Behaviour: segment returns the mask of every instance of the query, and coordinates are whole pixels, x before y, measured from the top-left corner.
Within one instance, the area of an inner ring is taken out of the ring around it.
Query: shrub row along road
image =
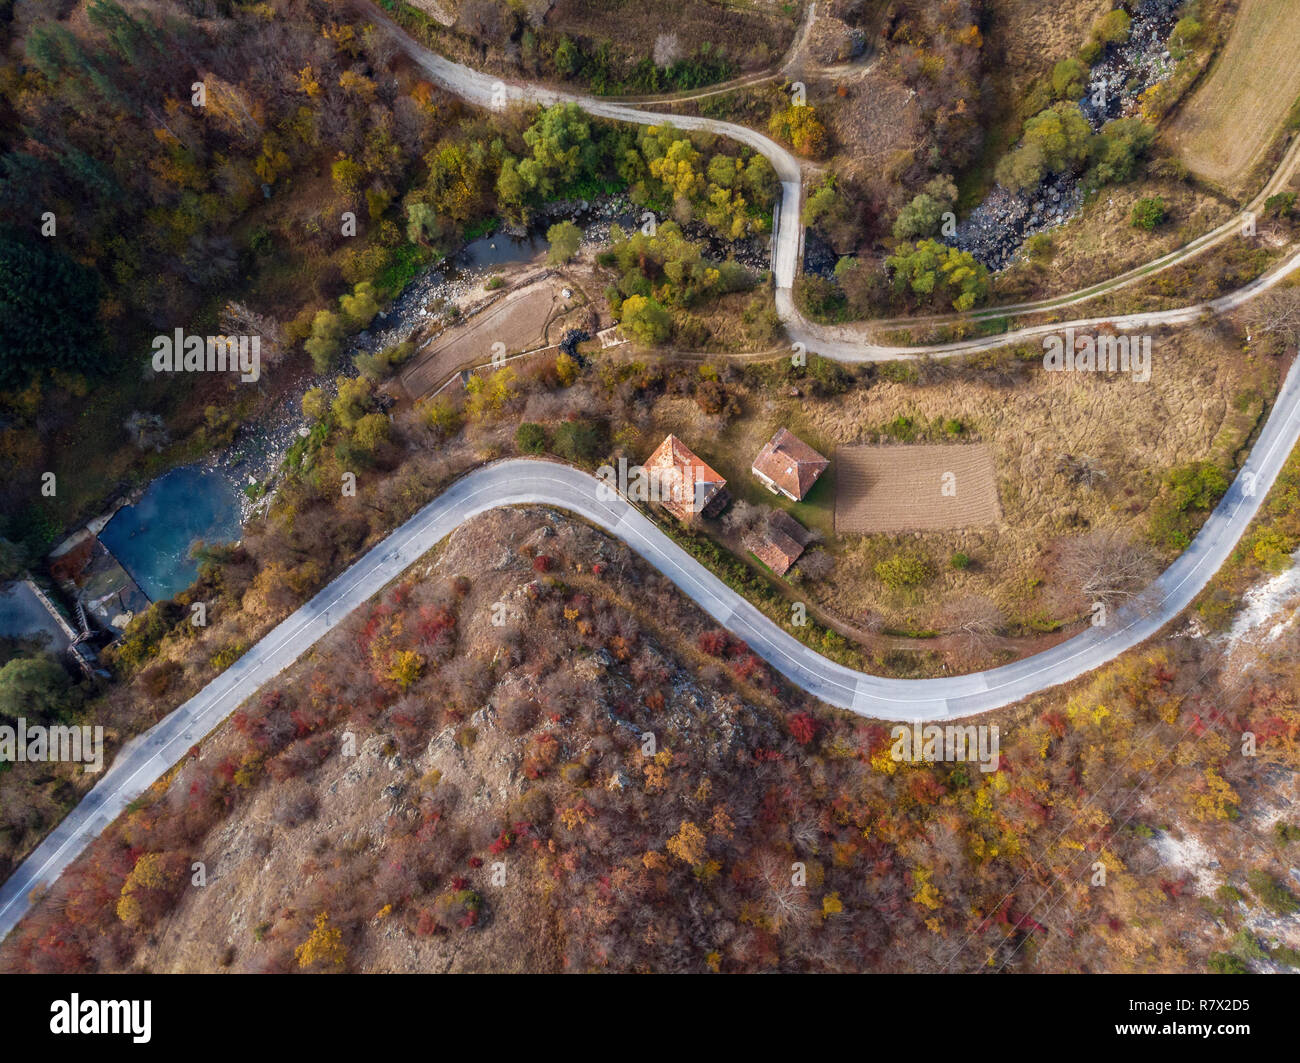
[[[858,672],[816,654],[690,557],[650,520],[624,499],[598,500],[596,479],[578,470],[542,460],[512,460],[485,466],[464,477],[357,561],[182,706],[122,748],[104,777],[0,887],[0,938],[8,934],[29,907],[32,890],[55,879],[93,838],[250,695],[293,663],[323,635],[467,519],[492,508],[522,504],[556,505],[591,521],[626,542],[720,624],[738,636],[786,678],[826,702],[864,716],[889,720],[942,721],[992,710],[1077,677],[1141,643],[1185,610],[1242,537],[1300,435],[1300,364],[1292,366],[1256,444],[1230,488],[1191,545],[1152,586],[1140,609],[1119,610],[1108,625],[1092,628],[1040,654],[992,670],[963,676],[918,680],[887,679]],[[800,165],[789,153],[755,131],[709,119],[673,119],[682,127],[707,129],[745,141],[770,159],[782,181],[783,195],[776,219],[773,270],[792,336],[807,335],[816,350],[815,332],[804,330],[789,298],[799,254]],[[505,98],[546,103],[574,100],[595,115],[647,124],[663,121],[662,115],[541,89],[511,87],[405,43],[429,74],[473,102],[499,107]],[[911,349],[876,348],[847,341],[822,353],[846,360],[943,354],[994,346],[1066,327],[1060,323],[970,343]],[[1118,323],[1131,327],[1192,321],[1207,309],[1239,306],[1300,265],[1299,255],[1273,274],[1210,306],[1132,316]]]

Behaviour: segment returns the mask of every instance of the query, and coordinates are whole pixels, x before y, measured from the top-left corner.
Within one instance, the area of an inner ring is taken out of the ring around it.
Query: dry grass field
[[[1175,250],[1226,221],[1234,213],[1227,203],[1187,183],[1147,176],[1127,184],[1106,187],[1066,224],[1047,232],[1051,243],[1038,254],[1027,253],[995,278],[995,301],[1014,302],[1060,294],[1103,281]],[[1153,232],[1147,233],[1132,226],[1132,210],[1140,199],[1158,196],[1165,201],[1169,217]]]
[[[998,62],[997,74],[1012,98],[1018,98],[1028,83],[1036,76],[1050,72],[1055,63],[1075,54],[1086,40],[1095,21],[1116,5],[1109,0],[1077,0],[1073,3],[1063,4],[1050,0],[990,0],[991,15],[986,36],[987,46]]]
[[[734,497],[787,509],[807,527],[820,529],[837,561],[833,577],[808,586],[815,602],[856,623],[868,615],[883,616],[889,629],[941,630],[953,602],[974,594],[995,601],[1012,626],[1034,630],[1071,614],[1054,599],[1049,572],[1059,546],[1093,528],[1112,528],[1144,540],[1148,528],[1150,504],[1168,470],[1205,458],[1231,468],[1277,386],[1279,364],[1273,359],[1245,355],[1231,338],[1200,327],[1153,338],[1152,378],[1145,384],[1119,375],[1043,372],[1040,347],[1022,362],[1005,353],[969,362],[923,362],[882,367],[840,396],[820,398],[782,386],[727,385],[740,401],[742,413],[726,421],[703,413],[692,398],[665,394],[638,424],[640,454],[674,431],[728,479]],[[846,449],[880,443],[904,453],[901,444],[983,444],[990,456],[1001,518],[981,526],[853,533],[834,525],[834,488],[846,471],[839,457]],[[807,502],[797,505],[772,497],[748,473],[754,456],[778,427],[786,427],[833,461]],[[898,595],[881,586],[875,565],[905,547],[922,550],[934,563],[934,580]],[[1083,459],[1099,467],[1102,474],[1092,487],[1075,481],[1070,461]],[[965,569],[949,565],[956,553],[972,559]],[[910,434],[896,434],[899,424],[911,425]]]
[[[1205,81],[1179,113],[1168,133],[1168,141],[1193,173],[1235,192],[1265,152],[1300,94],[1300,27],[1294,0],[1243,0],[1224,51]]]
[[[913,153],[923,131],[920,109],[913,93],[887,70],[873,66],[854,79],[844,82],[845,97],[841,100],[828,96],[827,101],[817,100],[843,160],[843,171],[862,181],[870,181],[873,175],[898,175],[914,163]],[[900,189],[894,198],[905,200],[904,192]]]
[[[835,506],[835,529],[840,534],[943,530],[992,525],[1000,516],[992,452],[986,444],[966,445],[866,446],[840,448],[834,456],[837,467]]]

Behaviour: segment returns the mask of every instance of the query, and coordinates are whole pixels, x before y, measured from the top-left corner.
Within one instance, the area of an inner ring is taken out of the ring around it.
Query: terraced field
[[[399,377],[401,385],[410,398],[418,399],[435,390],[456,370],[486,363],[497,353],[508,355],[535,348],[545,344],[548,323],[567,304],[562,295],[562,283],[556,278],[547,278],[509,293],[465,324],[448,330],[415,357]]]

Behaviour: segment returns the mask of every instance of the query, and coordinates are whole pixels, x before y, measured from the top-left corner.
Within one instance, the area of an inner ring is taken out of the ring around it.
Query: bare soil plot
[[[863,534],[942,530],[991,525],[1001,517],[991,449],[983,444],[960,445],[916,445],[844,447],[834,454],[837,467],[835,523],[837,534]]]
[[[920,106],[913,92],[885,67],[876,64],[850,80],[836,80],[834,88],[845,90],[843,99],[816,100],[840,149],[846,169],[860,180],[871,181],[874,174],[883,185],[912,163],[912,154],[924,131]]]
[[[1291,107],[1300,95],[1300,23],[1293,0],[1243,0],[1223,53],[1205,81],[1179,113],[1167,136],[1191,171],[1233,191],[1265,153]]]
[[[400,375],[400,382],[410,399],[417,399],[436,389],[456,370],[488,363],[493,357],[495,343],[505,344],[505,354],[514,354],[544,345],[548,323],[566,304],[561,291],[564,285],[558,278],[549,278],[508,293],[464,324],[447,330],[416,356]]]

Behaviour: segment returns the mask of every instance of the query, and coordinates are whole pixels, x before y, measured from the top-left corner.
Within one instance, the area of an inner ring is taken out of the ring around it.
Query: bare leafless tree
[[[1090,456],[1065,454],[1058,460],[1057,471],[1065,476],[1072,485],[1079,485],[1090,488],[1098,486],[1108,475],[1100,463]]]
[[[279,322],[274,318],[254,311],[243,303],[232,301],[225,306],[221,312],[219,322],[222,333],[228,335],[260,335],[260,358],[263,364],[274,364],[284,351],[283,332]]]
[[[957,638],[969,652],[983,651],[992,644],[1005,621],[1002,612],[992,600],[980,595],[969,595],[959,599],[946,609],[946,632]]]
[[[723,527],[731,534],[743,535],[753,529],[763,515],[763,507],[756,506],[742,499],[735,499],[722,518]]]
[[[821,580],[827,578],[833,572],[835,565],[833,556],[825,550],[818,549],[807,552],[800,559],[798,563],[798,571],[806,578],[813,580]]]
[[[1248,328],[1251,334],[1258,332],[1277,335],[1283,338],[1288,345],[1295,345],[1300,339],[1300,287],[1276,287],[1255,298],[1249,305],[1245,315]]]
[[[795,868],[790,860],[769,851],[759,858],[757,869],[764,888],[766,906],[773,923],[778,926],[800,922],[807,916],[809,909],[808,892],[806,886],[797,884]]]
[[[874,609],[868,608],[859,616],[858,627],[869,634],[879,634],[884,628],[884,617],[880,612]]]
[[[1060,550],[1061,572],[1068,586],[1089,602],[1112,606],[1129,602],[1139,597],[1158,571],[1157,560],[1152,550],[1117,529],[1097,529],[1067,541]]]
[[[391,32],[385,27],[379,27],[372,24],[367,26],[363,33],[367,53],[375,67],[381,71],[386,71],[398,50],[398,45]]]

